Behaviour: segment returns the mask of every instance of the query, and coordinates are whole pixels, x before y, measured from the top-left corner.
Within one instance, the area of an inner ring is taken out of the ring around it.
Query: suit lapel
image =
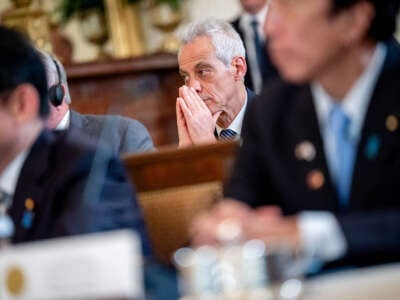
[[[247,104],[248,106],[250,102],[251,103],[256,96],[256,94],[250,89],[246,87],[247,99]]]
[[[398,96],[400,93],[399,85],[395,82],[399,75],[397,70],[400,64],[400,57],[399,52],[393,49],[391,45],[388,45],[387,57],[384,66],[375,88],[365,119],[357,152],[357,158],[355,163],[350,205],[355,208],[361,208],[364,203],[367,196],[380,180],[383,170],[387,165],[387,158],[399,149],[394,145],[398,144],[398,136],[387,129],[386,121],[389,116],[393,116],[400,121],[400,107],[398,103]]]
[[[282,122],[287,126],[284,130],[285,145],[282,145],[281,149],[286,149],[289,151],[286,155],[289,164],[293,165],[294,169],[289,166],[288,170],[295,170],[291,177],[297,176],[298,185],[297,194],[292,196],[300,201],[299,206],[309,210],[310,208],[328,210],[335,210],[337,207],[336,193],[333,187],[325,156],[324,148],[315,109],[312,98],[311,92],[309,87],[305,87],[297,90],[293,94],[293,104],[284,118],[288,118],[288,122]]]
[[[14,195],[14,200],[9,212],[15,223],[15,232],[13,242],[19,242],[29,240],[29,232],[35,227],[37,214],[40,213],[43,206],[44,197],[43,193],[44,189],[43,187],[46,170],[48,170],[48,162],[50,147],[48,146],[50,135],[48,132],[42,132],[32,147],[21,170]],[[33,213],[33,218],[31,224],[24,223],[23,218],[28,212],[25,206],[26,199],[32,199],[34,204]],[[40,155],[40,159],[38,159],[38,155]]]

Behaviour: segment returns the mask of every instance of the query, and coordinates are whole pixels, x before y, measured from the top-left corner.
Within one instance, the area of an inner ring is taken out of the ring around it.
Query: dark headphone
[[[52,60],[55,66],[57,71],[58,83],[57,83],[49,88],[49,99],[52,104],[56,107],[62,104],[64,97],[64,92],[61,81],[61,74],[59,66],[57,62],[54,58],[51,57]]]

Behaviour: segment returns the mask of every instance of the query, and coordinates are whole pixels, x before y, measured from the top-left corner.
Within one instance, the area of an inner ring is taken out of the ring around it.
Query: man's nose
[[[199,81],[195,79],[190,79],[187,85],[188,87],[193,88],[194,88],[196,92],[200,92],[201,90],[201,85]]]

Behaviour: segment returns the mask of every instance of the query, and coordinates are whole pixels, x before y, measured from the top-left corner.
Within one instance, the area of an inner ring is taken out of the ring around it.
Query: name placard
[[[128,230],[107,232],[33,242],[17,245],[4,249],[0,249],[0,300],[19,299],[108,299],[112,298],[123,299],[144,299],[142,258],[140,243],[140,239],[136,233]]]

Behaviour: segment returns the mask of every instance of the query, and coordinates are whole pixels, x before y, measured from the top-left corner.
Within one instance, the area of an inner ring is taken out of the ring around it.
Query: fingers
[[[219,226],[225,221],[229,220],[234,222],[241,226],[242,238],[246,240],[253,239],[258,239],[264,241],[268,247],[282,247],[280,246],[298,247],[301,242],[301,237],[297,219],[296,217],[283,217],[279,208],[274,206],[266,206],[255,210],[244,204],[233,199],[227,199],[214,206],[212,210],[202,213],[194,218],[190,228],[190,234],[192,238],[193,245],[197,247],[203,245],[215,245],[219,242],[217,234]]]
[[[177,121],[178,123],[183,122],[184,122],[183,115],[183,113],[181,109],[180,102],[181,101],[179,97],[178,97],[176,101],[176,113]]]
[[[266,218],[270,218],[270,219],[274,218],[278,218],[282,217],[282,210],[277,206],[262,206],[256,209],[257,213],[260,217]]]
[[[204,212],[194,218],[191,225],[189,229],[189,233],[192,238],[191,240],[193,247],[198,247],[204,245],[212,245],[216,244],[216,232],[218,221],[212,213]]]
[[[215,206],[214,213],[219,220],[222,221],[226,219],[233,219],[244,220],[248,215],[251,211],[251,209],[246,205],[245,204],[234,199],[229,198],[225,198],[225,199]]]
[[[189,231],[189,233],[192,238],[192,245],[197,247],[203,245],[216,245],[218,241],[217,232],[220,224],[227,220],[231,220],[241,226],[246,220],[251,210],[248,206],[233,199],[227,199],[214,206],[212,210],[205,212],[203,212],[195,217],[192,222]]]
[[[193,114],[189,107],[188,107],[187,103],[184,98],[180,98],[180,96],[177,100],[178,104],[179,104],[182,115],[185,120],[190,120],[193,116]]]
[[[187,123],[182,110],[181,104],[182,100],[181,98],[177,98],[176,105],[177,125],[179,144],[180,147],[184,146],[188,146],[193,144],[190,137],[187,126]]]
[[[190,88],[186,86],[184,86],[180,88],[180,96],[185,102],[188,108],[192,111],[200,111],[198,110],[208,111],[208,108],[202,99],[195,90],[194,88]]]
[[[272,248],[276,247],[287,246],[292,247],[296,247],[300,245],[301,238],[298,223],[296,217],[267,218],[260,217],[259,215],[254,215],[250,222],[249,222],[244,225],[243,231],[247,239],[259,239],[264,241],[266,245]]]

